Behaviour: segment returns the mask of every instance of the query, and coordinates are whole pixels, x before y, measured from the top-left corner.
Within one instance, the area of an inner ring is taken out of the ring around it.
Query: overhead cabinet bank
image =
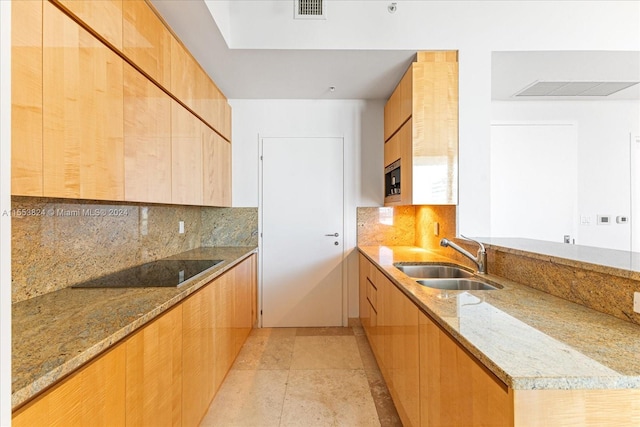
[[[417,52],[416,59],[408,69],[386,104],[384,111],[384,127],[385,205],[456,205],[458,199],[458,51]]]

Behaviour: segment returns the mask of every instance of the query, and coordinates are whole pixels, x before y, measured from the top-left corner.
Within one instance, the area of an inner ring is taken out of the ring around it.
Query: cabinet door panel
[[[182,422],[182,306],[178,306],[154,321],[126,341],[126,417],[127,425],[136,426],[180,426]]]
[[[123,63],[122,59],[70,19],[49,2],[44,2],[44,39],[43,68],[48,71],[44,74],[43,89],[44,138],[43,147],[44,171],[44,195],[48,197],[64,197],[90,199],[123,200],[124,193],[123,140]]]
[[[46,393],[21,408],[13,414],[12,423],[13,427],[54,426],[76,426],[80,427],[89,425],[97,427],[105,426],[120,426],[125,425],[125,363],[126,353],[124,345],[119,345],[90,363]]]
[[[175,37],[171,37],[171,86],[170,91],[175,96],[185,105],[194,110],[195,102],[195,90],[196,78],[194,61],[188,52],[180,42]]]
[[[214,325],[215,320],[214,283],[206,286],[187,299],[183,304],[183,373],[182,402],[183,426],[198,425],[206,412],[215,393],[215,350],[214,345],[216,331]]]
[[[176,204],[201,205],[203,200],[202,137],[201,126],[205,126],[193,115],[172,99],[171,121],[172,125],[171,133],[172,137],[172,202]]]
[[[42,155],[42,19],[42,1],[13,1],[12,6],[12,33],[11,37],[12,47],[11,55],[12,115],[12,141],[11,148],[12,170],[12,187],[12,195],[43,196]]]
[[[207,126],[203,124],[203,148],[204,196],[203,205],[231,207],[231,145]]]
[[[123,53],[153,79],[169,91],[171,83],[171,34],[148,4],[143,0],[126,0],[123,4]]]
[[[116,48],[122,50],[123,27],[122,22],[122,14],[123,0],[53,0],[78,18]]]
[[[171,170],[171,99],[163,91],[128,64],[125,64],[124,83],[124,161],[125,175],[124,179],[125,193],[125,200],[132,201],[158,203],[171,203],[172,199]]]

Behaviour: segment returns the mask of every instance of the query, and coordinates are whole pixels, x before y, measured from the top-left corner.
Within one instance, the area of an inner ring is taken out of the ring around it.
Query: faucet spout
[[[472,255],[472,254],[463,248],[446,238],[444,238],[440,241],[440,245],[444,247],[450,247],[460,253],[474,262],[478,268],[477,274],[486,274],[487,270],[486,269],[486,252],[485,248],[483,244],[479,242],[461,235],[465,239],[473,242],[479,245],[477,256]]]

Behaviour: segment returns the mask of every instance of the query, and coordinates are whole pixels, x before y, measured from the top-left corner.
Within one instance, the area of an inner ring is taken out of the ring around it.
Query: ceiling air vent
[[[295,9],[294,14],[294,19],[326,19],[325,0],[294,0]]]
[[[516,97],[539,96],[573,96],[577,97],[584,96],[608,96],[627,88],[636,85],[640,82],[554,82],[537,81],[515,94]]]

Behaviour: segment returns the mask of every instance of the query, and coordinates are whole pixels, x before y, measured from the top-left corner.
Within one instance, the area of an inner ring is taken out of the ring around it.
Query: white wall
[[[345,184],[345,250],[347,255],[346,280],[348,291],[348,317],[358,317],[358,260],[354,250],[356,246],[356,206],[380,206],[383,202],[383,183],[382,179],[383,159],[383,101],[331,100],[229,100],[233,110],[233,151],[232,155],[233,207],[257,207],[259,202],[259,137],[343,137],[345,150],[344,156]]]
[[[11,415],[11,252],[11,216],[2,214],[6,210],[10,210],[10,194],[11,164],[10,160],[11,146],[11,31],[11,2],[1,0],[0,5],[0,426],[9,426]]]
[[[631,193],[630,135],[634,137],[640,135],[640,101],[634,101],[544,101],[510,102],[494,101],[492,105],[492,119],[500,121],[543,122],[557,122],[576,123],[578,132],[578,174],[577,215],[575,219],[577,227],[576,244],[626,250],[631,250],[631,224],[596,225],[597,214],[611,215],[614,220],[617,215],[629,216],[631,212]],[[580,224],[580,216],[591,217],[591,224]],[[632,220],[640,222],[640,213]],[[636,245],[633,250],[640,250]]]

